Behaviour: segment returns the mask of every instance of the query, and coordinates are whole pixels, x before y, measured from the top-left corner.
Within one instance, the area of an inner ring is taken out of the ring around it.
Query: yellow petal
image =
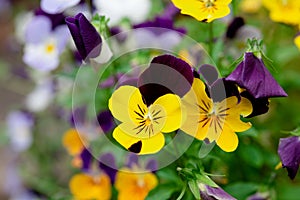
[[[216,141],[217,145],[224,151],[227,152],[231,152],[235,150],[237,148],[238,144],[238,138],[235,132],[229,127],[225,124],[223,127],[223,130],[219,137]]]
[[[133,121],[135,124],[136,115],[134,111],[138,110],[138,105],[140,105],[142,110],[147,108],[144,104],[140,93],[138,88],[131,86],[122,86],[116,90],[112,95],[109,101],[109,108],[113,116],[117,119],[122,122],[129,121]]]
[[[116,177],[116,179],[115,186],[118,191],[118,200],[128,200],[129,196],[131,200],[140,200],[145,199],[151,189],[152,190],[158,183],[158,181],[156,177],[153,173],[132,173],[120,171],[118,171]]]
[[[116,141],[117,141],[124,147],[130,151],[140,154],[152,154],[157,152],[162,149],[165,143],[165,141],[164,137],[162,133],[159,133],[147,139],[143,139],[131,136],[122,131],[123,130],[118,127],[117,126],[113,132],[113,136]]]
[[[180,98],[176,95],[172,94],[167,94],[165,95],[160,97],[153,103],[153,107],[154,106],[158,105],[161,106],[165,114],[165,119],[163,128],[161,130],[162,132],[166,132],[166,133],[174,131],[180,128],[181,125],[183,120],[182,110],[181,106],[181,102]]]
[[[109,200],[111,197],[111,185],[110,178],[105,174],[101,174],[93,177],[93,176],[86,174],[81,173],[76,175],[72,177],[69,184],[71,193],[74,195],[75,199],[81,200],[84,199]]]
[[[299,35],[295,37],[294,42],[298,49],[300,50],[300,35]]]
[[[76,129],[69,129],[69,130],[65,132],[62,141],[63,141],[63,145],[71,156],[72,154],[73,156],[81,153],[87,143],[87,142],[86,138],[82,135],[79,134]]]

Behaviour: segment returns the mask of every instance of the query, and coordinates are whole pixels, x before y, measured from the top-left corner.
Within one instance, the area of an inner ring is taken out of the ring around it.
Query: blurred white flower
[[[34,15],[33,14],[32,12],[22,12],[18,14],[15,19],[15,35],[17,40],[22,44],[26,43],[25,42],[25,35],[26,29],[29,23],[32,19]]]
[[[99,56],[95,58],[91,58],[91,60],[93,60],[99,64],[103,64],[108,62],[110,60],[113,55],[113,54],[109,46],[107,41],[102,37],[102,45],[101,52]]]
[[[42,111],[47,108],[52,101],[54,97],[54,88],[53,84],[51,80],[45,80],[45,81],[38,83],[35,88],[27,97],[25,101],[26,107],[29,110],[33,112],[38,112]]]
[[[96,6],[97,11],[100,15],[104,15],[110,18],[109,25],[116,25],[122,19],[127,17],[132,23],[139,23],[144,21],[147,17],[151,9],[151,1],[149,0],[108,0],[110,1],[104,0],[95,0],[93,1],[95,8]]]
[[[44,16],[35,16],[27,25],[25,34],[26,36],[26,44],[25,44],[23,60],[26,64],[35,69],[41,71],[50,71],[58,67],[59,63],[59,56],[64,50],[70,36],[67,26],[63,25],[59,26],[52,30],[51,23],[50,19]]]
[[[26,150],[31,144],[32,142],[32,132],[33,120],[31,116],[30,115],[20,111],[13,111],[8,114],[6,121],[7,125],[7,133],[10,139],[11,148],[16,151],[19,152]]]
[[[63,12],[66,9],[72,7],[76,5],[81,1],[79,0],[41,0],[41,9],[50,14],[55,14]]]

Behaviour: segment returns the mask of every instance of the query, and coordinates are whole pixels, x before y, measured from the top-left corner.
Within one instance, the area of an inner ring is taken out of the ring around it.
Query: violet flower
[[[150,65],[140,76],[138,81],[138,85],[139,89],[145,100],[147,105],[151,105],[157,98],[165,94],[170,93],[176,94],[181,97],[185,95],[190,89],[193,82],[193,71],[189,64],[182,60],[173,56],[169,55],[163,55],[156,57],[151,61]]]
[[[109,110],[105,110],[105,111],[100,112],[97,117],[97,122],[98,120],[99,125],[105,134],[106,133],[107,133],[113,129],[115,124],[114,123],[114,119],[110,111]]]
[[[220,187],[213,187],[203,184],[199,184],[200,194],[202,200],[236,200],[236,199],[227,193]]]
[[[257,99],[259,98],[282,97],[286,97],[287,95],[285,91],[281,87],[272,76],[265,66],[262,59],[256,57],[252,52],[248,52],[244,54],[244,59],[237,67],[225,80],[234,82],[241,87],[246,89],[253,97]]]
[[[104,171],[110,178],[112,183],[116,182],[115,181],[116,174],[118,170],[117,169],[115,158],[113,154],[111,153],[106,153],[102,155],[101,154],[100,160],[98,164],[100,169]]]
[[[299,168],[300,160],[300,137],[298,136],[290,136],[292,137],[282,138],[280,140],[278,149],[278,153],[280,157],[282,164],[283,167],[287,169],[288,173],[288,176],[292,179],[294,179],[296,175]]]
[[[80,13],[73,17],[68,17],[66,18],[66,22],[70,31],[76,46],[82,58],[82,59],[91,58],[96,58],[100,54],[102,46],[102,41],[101,37],[97,31],[94,27],[85,16],[81,13]]]
[[[66,9],[73,6],[77,5],[80,1],[81,0],[69,0],[65,1],[59,0],[41,0],[41,8],[46,12],[50,14],[55,14],[63,12]]]

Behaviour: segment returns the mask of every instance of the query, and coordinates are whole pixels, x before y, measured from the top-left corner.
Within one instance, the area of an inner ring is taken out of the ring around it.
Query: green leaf
[[[233,196],[238,199],[245,199],[250,195],[257,191],[259,187],[258,186],[258,185],[254,183],[238,182],[237,183],[231,184],[224,188],[226,192],[227,192]]]
[[[300,136],[300,127],[297,127],[297,128],[291,131],[282,131],[280,132],[290,134],[296,136]]]
[[[188,183],[189,187],[195,198],[195,199],[199,200],[201,199],[200,196],[200,190],[199,188],[196,180],[192,180],[188,181]]]
[[[169,199],[173,193],[178,191],[181,189],[177,186],[174,187],[174,183],[169,183],[167,184],[161,184],[157,186],[157,187],[150,191],[147,197],[146,196],[146,200],[150,200],[165,199]]]
[[[200,174],[196,174],[197,180],[201,183],[206,184],[204,185],[208,185],[212,187],[218,187],[218,185],[206,175]]]

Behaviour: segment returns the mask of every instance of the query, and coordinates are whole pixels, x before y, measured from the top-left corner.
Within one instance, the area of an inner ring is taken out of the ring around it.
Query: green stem
[[[180,194],[177,198],[176,200],[181,200],[183,197],[186,191],[187,185],[187,183],[185,183],[183,188]]]
[[[209,28],[208,26],[209,31],[208,29],[209,35],[209,39],[208,44],[209,42],[209,48],[208,50],[209,56],[212,56],[213,50],[214,37],[213,32],[213,22],[212,22],[208,24]]]

